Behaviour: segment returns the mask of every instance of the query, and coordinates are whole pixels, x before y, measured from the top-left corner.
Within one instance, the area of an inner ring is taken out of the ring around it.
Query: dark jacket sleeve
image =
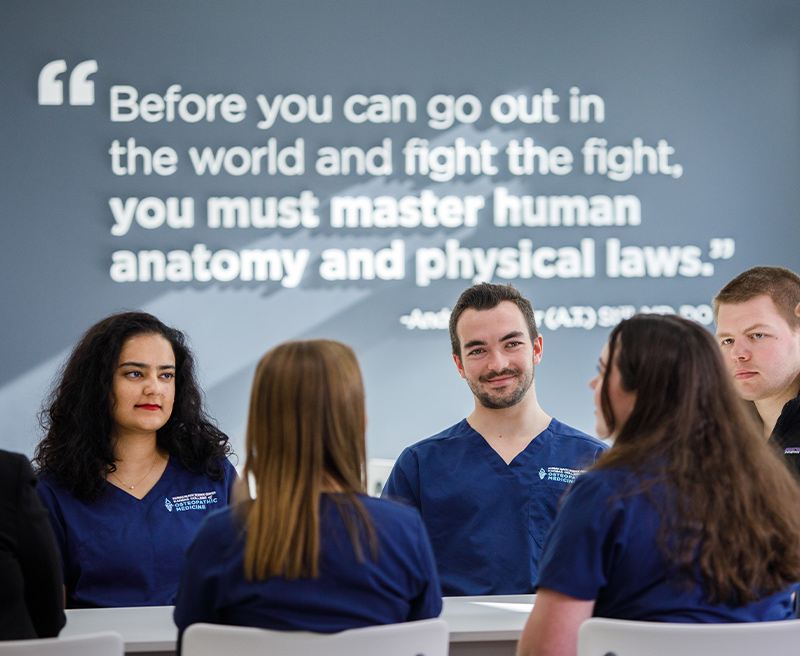
[[[770,441],[779,451],[791,472],[800,480],[800,394],[785,404],[774,428]]]
[[[2,544],[2,579],[11,585],[5,591],[8,608],[4,607],[5,625],[2,630],[7,639],[30,637],[56,637],[66,621],[63,605],[63,584],[59,552],[44,508],[35,493],[36,477],[24,455],[0,451],[0,540]]]

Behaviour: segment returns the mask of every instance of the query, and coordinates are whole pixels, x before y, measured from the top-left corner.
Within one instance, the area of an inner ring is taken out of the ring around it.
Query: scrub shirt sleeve
[[[421,510],[419,490],[419,466],[416,454],[406,447],[396,462],[382,490],[381,497],[403,502]]]
[[[60,559],[61,570],[63,579],[66,580],[68,569],[67,565],[68,543],[67,538],[66,525],[61,511],[56,492],[50,485],[40,479],[39,483],[36,488],[37,495],[42,504],[47,511],[50,526],[57,543]]]
[[[541,559],[537,587],[549,589],[580,600],[597,600],[600,591],[608,582],[611,564],[617,551],[624,546],[624,507],[614,489],[604,482],[603,472],[580,476],[567,495],[550,530]]]
[[[216,512],[205,519],[188,549],[175,602],[174,621],[179,630],[179,638],[187,627],[192,624],[202,622],[214,623],[218,621],[216,607],[219,596],[219,580],[215,573],[223,551],[219,544],[220,536],[223,540],[231,532],[220,528],[219,522],[214,522]]]
[[[610,448],[607,444],[601,442],[598,446],[594,454],[594,458],[593,459],[592,464],[596,463],[596,462],[603,454],[606,451]]]
[[[417,524],[417,532],[418,552],[420,561],[422,585],[418,596],[412,600],[409,612],[408,621],[420,620],[438,617],[442,610],[443,605],[441,587],[432,549],[427,532],[420,516],[415,512],[415,520]]]
[[[225,459],[223,463],[223,467],[225,474],[225,485],[227,493],[227,504],[231,504],[233,497],[234,489],[239,479],[238,473],[228,459]]]

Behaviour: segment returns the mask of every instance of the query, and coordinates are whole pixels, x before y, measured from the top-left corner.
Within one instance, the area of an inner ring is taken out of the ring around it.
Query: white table
[[[125,654],[148,652],[150,656],[176,654],[177,628],[172,620],[173,606],[155,606],[153,607],[134,607],[66,610],[67,622],[58,637],[72,636],[102,631],[115,631],[121,635],[125,644]]]
[[[513,656],[517,642],[536,595],[513,595],[509,596],[445,597],[442,615],[450,630],[450,654],[454,656]],[[107,630],[115,631],[123,636],[126,654],[137,654],[146,652],[149,656],[164,656],[174,654],[176,649],[177,631],[172,619],[173,607],[169,606],[133,608],[78,609],[66,611],[67,623],[60,636],[71,636]]]
[[[535,595],[446,597],[441,617],[447,622],[450,632],[450,656],[514,656],[517,642],[530,613],[535,599]]]

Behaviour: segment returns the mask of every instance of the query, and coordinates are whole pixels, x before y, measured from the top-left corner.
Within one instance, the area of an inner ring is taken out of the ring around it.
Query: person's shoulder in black
[[[0,579],[2,586],[0,597],[0,640],[32,639],[57,636],[66,621],[63,605],[63,582],[58,548],[44,509],[35,492],[37,479],[25,455],[0,450]]]

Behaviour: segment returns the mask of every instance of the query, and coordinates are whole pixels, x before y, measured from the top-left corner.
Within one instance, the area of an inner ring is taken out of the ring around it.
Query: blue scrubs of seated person
[[[784,620],[792,616],[791,588],[787,588],[745,605],[710,602],[701,580],[695,580],[689,586],[676,583],[672,568],[657,545],[661,521],[651,495],[665,496],[661,486],[651,487],[650,493],[632,492],[639,489],[641,481],[629,470],[601,469],[583,474],[568,494],[553,526],[541,562],[540,586],[577,599],[595,599],[593,616],[633,620],[707,623]]]
[[[569,490],[548,537],[541,560],[536,603],[518,644],[518,656],[575,656],[580,624],[591,616],[644,621],[691,622],[741,622],[788,619],[792,616],[791,591],[800,577],[800,513],[800,486],[761,434],[736,395],[713,337],[703,326],[675,316],[637,315],[615,327],[600,359],[600,373],[591,382],[595,398],[598,434],[614,438],[614,446]]]
[[[227,504],[238,475],[226,459],[222,464],[222,478],[216,482],[204,474],[192,473],[171,457],[161,477],[141,500],[110,484],[98,497],[90,501],[83,501],[57,483],[51,474],[41,475],[38,493],[49,513],[62,557],[62,565],[70,608],[93,607],[168,605],[174,604],[186,552],[203,519],[213,510]]]
[[[474,410],[468,418],[440,433],[403,450],[384,487],[382,496],[402,500],[420,510],[430,536],[445,595],[524,594],[534,592],[540,555],[559,502],[569,485],[607,448],[604,444],[548,416],[537,403],[533,367],[541,361],[543,344],[537,330],[530,302],[511,286],[482,283],[464,291],[451,314],[450,333],[453,358],[461,376],[466,380],[474,396]]]
[[[590,465],[605,447],[594,439],[554,419],[508,464],[465,419],[439,434],[405,449],[398,460],[382,493],[388,498],[403,499],[421,511],[434,549],[445,596],[534,593],[542,549],[562,496],[584,468]]]
[[[188,553],[175,611],[175,622],[181,631],[196,621],[284,630],[302,630],[326,633],[365,626],[431,618],[439,615],[442,605],[441,593],[430,544],[419,514],[413,509],[388,501],[358,495],[378,536],[378,558],[358,561],[338,507],[324,493],[320,503],[320,537],[319,576],[312,578],[289,579],[279,576],[250,581],[245,575],[244,560],[245,537],[234,506],[211,514],[201,528]],[[362,539],[362,549],[368,552],[368,542]]]
[[[438,617],[442,607],[441,590],[428,537],[418,511],[403,505],[363,495],[366,417],[361,373],[352,349],[329,339],[280,344],[265,355],[257,367],[251,396],[246,439],[247,458],[244,471],[256,495],[208,517],[189,550],[173,616],[181,634],[193,622],[207,622],[287,630],[330,632],[375,625]]]
[[[226,458],[230,450],[227,437],[206,417],[195,378],[193,359],[182,334],[146,313],[132,312],[110,316],[89,329],[73,351],[43,416],[49,432],[37,448],[35,461],[40,471],[39,496],[47,509],[60,548],[67,608],[160,605],[173,604],[186,551],[203,518],[213,509],[226,505],[237,474]]]

